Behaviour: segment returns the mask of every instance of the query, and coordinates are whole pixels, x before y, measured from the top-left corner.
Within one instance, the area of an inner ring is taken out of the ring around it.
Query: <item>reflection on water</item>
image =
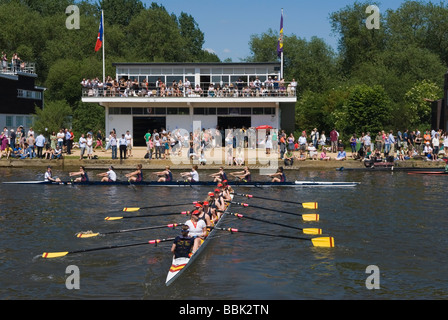
[[[302,227],[318,227],[335,238],[336,248],[330,249],[312,247],[310,241],[305,241],[218,232],[191,268],[168,289],[164,284],[171,259],[169,252],[171,244],[146,245],[68,255],[62,258],[47,260],[35,257],[46,251],[67,251],[132,243],[175,236],[180,230],[152,230],[80,239],[74,237],[77,232],[89,230],[105,232],[186,221],[186,216],[163,216],[115,221],[104,221],[106,216],[142,213],[123,213],[123,207],[139,207],[190,202],[203,199],[210,190],[204,187],[184,188],[163,188],[120,186],[72,186],[0,185],[0,229],[2,244],[0,251],[0,299],[279,299],[448,299],[445,270],[447,241],[445,234],[448,224],[445,193],[448,183],[445,177],[407,175],[403,172],[375,172],[300,171],[288,173],[289,179],[331,181],[358,181],[363,184],[355,188],[342,189],[336,188],[239,188],[238,192],[299,202],[319,202],[319,223],[301,221],[299,217],[259,209],[235,207],[230,211],[262,219]],[[228,216],[222,225],[251,231],[299,236],[299,232],[279,226]],[[35,180],[44,177],[39,170],[0,169],[0,181]],[[65,270],[68,265],[77,265],[82,272],[81,290],[70,291],[65,288]],[[381,272],[381,289],[372,291],[365,289],[366,269],[370,265],[377,265]],[[245,202],[286,211],[303,213],[304,209],[291,204],[244,198]],[[173,207],[145,210],[144,214],[173,212]],[[184,206],[178,211],[192,209]]]

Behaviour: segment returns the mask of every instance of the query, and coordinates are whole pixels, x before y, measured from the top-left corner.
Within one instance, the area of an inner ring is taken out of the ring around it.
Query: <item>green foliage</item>
[[[343,131],[347,133],[375,132],[387,128],[390,124],[390,116],[392,109],[392,104],[383,87],[377,85],[372,87],[365,85],[356,85],[350,89],[350,94],[343,109],[343,118],[339,124],[339,127],[342,127]]]
[[[73,113],[73,125],[75,137],[80,137],[82,133],[85,133],[89,131],[96,132],[101,129],[103,133],[104,131],[105,116],[103,107],[96,104],[90,104],[78,102],[75,109]]]
[[[405,94],[406,108],[406,119],[408,123],[408,127],[418,126],[422,124],[428,127],[431,121],[431,109],[430,105],[431,101],[438,99],[442,95],[442,91],[440,87],[436,84],[428,80],[423,80],[421,81],[417,81],[413,87]]]
[[[50,101],[46,103],[44,109],[36,108],[35,111],[35,117],[34,128],[36,132],[40,133],[44,133],[58,132],[62,128],[66,128],[70,125],[72,110],[70,106],[63,100],[57,101]]]

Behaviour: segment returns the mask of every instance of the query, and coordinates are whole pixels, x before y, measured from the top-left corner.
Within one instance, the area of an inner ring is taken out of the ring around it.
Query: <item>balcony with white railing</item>
[[[163,83],[151,84],[146,82],[120,81],[115,80],[108,82],[104,85],[99,81],[94,81],[86,80],[82,82],[82,96],[84,102],[104,102],[123,101],[144,102],[149,101],[166,102],[182,102],[203,100],[220,102],[238,99],[251,100],[260,99],[264,101],[269,100],[276,102],[280,101],[291,102],[295,102],[296,98],[297,82],[292,82],[274,81],[242,83],[200,83],[187,85],[174,82],[168,86]]]
[[[36,74],[36,64],[33,62],[28,62],[20,60],[16,60],[11,62],[6,61],[2,61],[1,65],[0,66],[0,73],[10,75],[16,75],[17,73],[21,73]]]

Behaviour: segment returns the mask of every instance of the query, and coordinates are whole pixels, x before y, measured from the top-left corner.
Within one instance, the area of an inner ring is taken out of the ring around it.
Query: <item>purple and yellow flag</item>
[[[278,40],[278,44],[277,51],[279,57],[281,57],[281,55],[283,51],[283,11],[281,15],[280,30],[280,36]]]

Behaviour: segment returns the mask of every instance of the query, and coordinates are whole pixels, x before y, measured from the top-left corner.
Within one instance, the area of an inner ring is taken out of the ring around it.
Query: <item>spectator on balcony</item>
[[[2,52],[1,59],[3,72],[6,72],[7,70],[7,57],[6,53]]]
[[[297,87],[297,83],[295,79],[293,78],[292,82],[290,84],[290,88],[291,88],[290,92],[292,96],[295,96],[296,94]]]
[[[262,84],[258,76],[257,76],[254,82],[253,83],[254,87],[257,92],[260,92],[261,88],[261,84]]]
[[[185,78],[184,87],[185,91],[185,95],[186,93],[188,97],[187,91],[190,91],[190,95],[191,93],[191,84],[189,80],[187,79],[189,78]]]
[[[194,90],[195,94],[201,96],[202,96],[203,91],[202,90],[199,85],[200,84],[196,84],[196,86]]]

